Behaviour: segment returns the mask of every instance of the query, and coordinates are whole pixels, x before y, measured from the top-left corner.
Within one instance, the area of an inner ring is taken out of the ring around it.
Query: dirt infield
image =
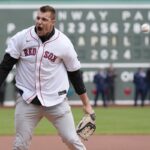
[[[98,136],[94,135],[86,142],[84,142],[87,148],[87,150],[150,150],[150,135],[127,135],[104,135]],[[58,136],[34,136],[31,145],[30,150],[67,150],[67,148]],[[10,150],[12,149],[12,145],[13,139],[15,137],[9,136],[0,136],[0,150]]]

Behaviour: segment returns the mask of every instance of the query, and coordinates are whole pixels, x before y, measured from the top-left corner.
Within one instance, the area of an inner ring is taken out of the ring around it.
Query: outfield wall
[[[150,65],[149,59],[150,57],[150,39],[149,33],[142,33],[140,28],[142,24],[146,22],[149,23],[150,19],[150,5],[146,4],[115,4],[62,4],[61,5],[57,4],[52,5],[57,9],[57,27],[69,37],[73,43],[78,54],[81,62],[83,73],[83,78],[89,94],[91,100],[93,99],[93,95],[91,91],[94,89],[93,81],[93,77],[96,71],[101,67],[105,68],[112,64],[117,71],[118,75],[116,81],[116,99],[123,103],[128,102],[133,102],[133,90],[134,90],[132,81],[133,79],[133,74],[137,67],[142,67],[146,70]],[[2,59],[6,45],[10,37],[20,30],[34,24],[34,20],[37,8],[41,6],[41,4],[27,4],[21,5],[23,4],[8,5],[2,4],[0,7],[0,21],[1,19],[0,27],[1,25],[0,34],[0,45],[1,53],[0,58]],[[6,101],[13,99],[12,84],[7,85]],[[69,98],[71,100],[77,100],[78,96],[72,91]],[[127,88],[131,90],[130,93],[126,93]],[[10,78],[7,81],[10,83],[11,81]]]

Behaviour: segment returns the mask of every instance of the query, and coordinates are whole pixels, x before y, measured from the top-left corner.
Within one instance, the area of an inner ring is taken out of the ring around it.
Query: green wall
[[[62,5],[56,4],[55,6],[57,10],[57,22],[56,26],[70,38],[73,43],[78,54],[82,65],[83,75],[87,90],[91,99],[94,99],[91,91],[95,88],[92,82],[95,72],[101,67],[106,68],[112,63],[118,74],[116,81],[116,100],[133,100],[134,87],[132,82],[133,78],[133,74],[137,67],[142,67],[146,70],[150,65],[149,61],[150,55],[150,39],[149,33],[142,33],[140,29],[141,25],[146,22],[149,23],[150,19],[150,5],[125,4],[115,5],[108,4],[106,5],[73,5]],[[34,24],[35,11],[41,4],[31,5],[17,5],[0,5],[0,28],[0,48],[1,52],[0,59],[3,56],[6,45],[8,39],[17,32],[25,28]],[[73,94],[69,99],[78,99],[77,95]],[[126,94],[125,90],[131,88],[131,94]]]

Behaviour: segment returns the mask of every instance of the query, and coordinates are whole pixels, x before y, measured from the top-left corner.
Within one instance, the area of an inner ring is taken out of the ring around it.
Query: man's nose
[[[42,19],[37,20],[38,23],[41,24],[42,23]]]

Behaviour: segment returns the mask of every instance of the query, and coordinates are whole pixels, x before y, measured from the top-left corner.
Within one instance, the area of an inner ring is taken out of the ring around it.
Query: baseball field
[[[95,108],[96,116],[96,120],[97,128],[95,134],[86,142],[84,142],[88,150],[141,150],[141,149],[145,150],[149,150],[150,148],[150,106],[142,107],[130,107],[132,106],[127,107],[121,106],[122,107],[115,106],[117,107],[110,107],[106,108],[100,107]],[[40,149],[46,150],[50,149],[57,150],[61,149],[62,150],[67,150],[66,146],[63,144],[55,129],[46,119],[43,119],[38,125],[35,130],[33,139],[31,145],[31,150],[42,150]],[[14,108],[0,108],[0,149],[11,150],[11,146],[13,141],[15,131],[14,128]],[[83,113],[82,108],[78,107],[72,107],[73,112],[75,120],[76,125],[82,117]]]

